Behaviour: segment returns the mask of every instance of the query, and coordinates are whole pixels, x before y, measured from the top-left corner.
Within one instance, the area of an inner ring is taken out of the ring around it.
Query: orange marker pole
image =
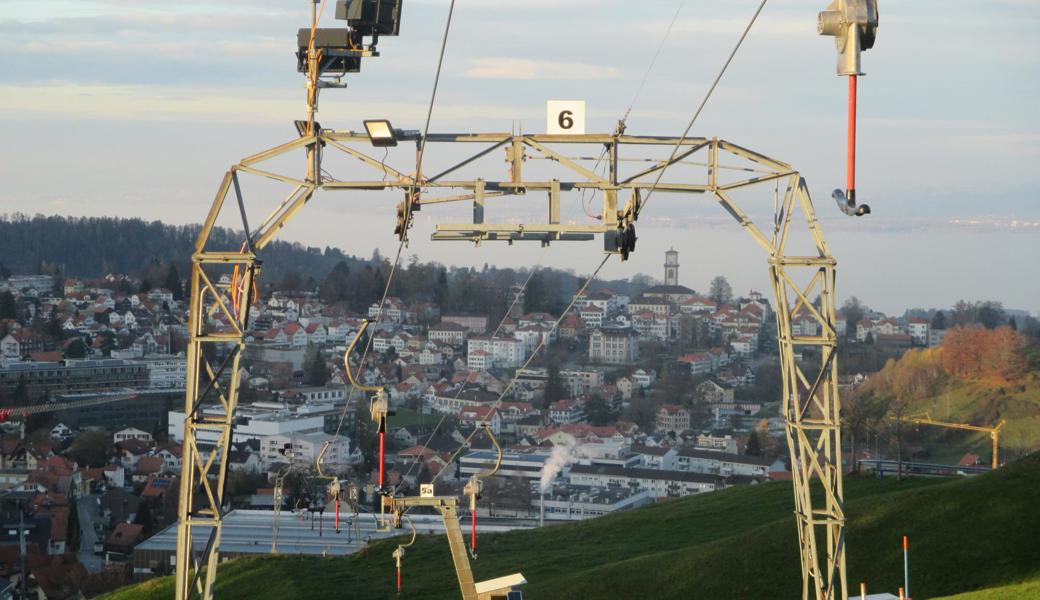
[[[909,575],[908,562],[908,536],[904,535],[903,538],[904,566],[904,586],[907,600],[910,598]]]

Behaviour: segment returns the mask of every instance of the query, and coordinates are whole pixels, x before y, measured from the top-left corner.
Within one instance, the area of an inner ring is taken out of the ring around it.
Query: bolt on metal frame
[[[432,177],[415,177],[365,153],[371,142],[365,134],[312,128],[298,138],[241,160],[225,174],[198,238],[192,260],[187,383],[176,566],[176,597],[180,600],[192,597],[212,598],[218,563],[222,518],[226,509],[225,481],[239,391],[239,368],[246,342],[249,314],[261,268],[257,255],[317,191],[422,190],[420,205],[454,202],[472,202],[473,222],[437,225],[434,240],[495,241],[533,241],[586,240],[615,229],[620,219],[637,219],[642,191],[710,195],[766,253],[776,306],[777,335],[783,382],[782,407],[791,459],[804,600],[847,599],[837,359],[836,313],[834,291],[836,263],[821,231],[805,181],[790,165],[720,139],[593,134],[570,136],[509,134],[429,134],[426,143],[481,144],[487,146]],[[484,207],[495,196],[545,196],[549,197],[546,223],[508,224],[485,223]],[[251,229],[238,177],[243,173],[282,182],[293,189],[255,229]],[[751,186],[786,181],[787,190],[778,201],[771,236],[762,231],[736,203],[730,192]],[[591,224],[560,223],[560,192],[584,189],[600,191],[603,221]],[[333,180],[322,176],[322,153],[337,150],[373,169],[382,179]],[[209,236],[222,211],[238,209],[246,239],[240,250],[208,249]],[[510,167],[508,180],[446,179],[450,175],[497,150],[504,150]],[[607,176],[601,176],[583,164],[592,158],[567,156],[560,146],[597,144],[607,146]],[[307,174],[302,178],[283,175],[257,166],[278,156],[305,151]],[[705,180],[685,183],[649,181],[660,170],[679,163],[704,167]],[[526,152],[564,171],[564,177],[527,181],[522,174]],[[673,159],[620,157],[619,149],[669,149],[681,146]],[[791,325],[795,317],[816,321],[820,335],[795,334]],[[807,370],[795,357],[804,348],[814,348],[819,356],[818,368]],[[788,253],[788,241],[801,234],[813,249],[807,256]],[[647,167],[626,177],[618,169],[625,161],[649,163]],[[624,209],[618,210],[618,192],[632,193]],[[217,435],[213,444],[199,442],[202,431]],[[204,404],[222,408],[218,416],[203,410]],[[823,495],[812,496],[812,485],[819,485]],[[206,539],[201,553],[192,545]],[[719,176],[735,172],[735,180]],[[740,161],[737,167],[722,160]],[[420,142],[417,134],[406,138]],[[206,537],[199,528],[210,528]]]

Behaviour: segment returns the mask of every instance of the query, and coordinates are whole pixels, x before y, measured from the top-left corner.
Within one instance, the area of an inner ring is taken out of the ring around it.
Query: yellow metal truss
[[[192,261],[187,383],[176,567],[176,598],[212,598],[217,573],[227,468],[249,313],[261,267],[256,255],[318,191],[420,190],[420,205],[448,202],[472,202],[473,222],[438,226],[433,239],[491,241],[587,239],[638,218],[641,193],[701,194],[716,201],[764,251],[773,288],[783,387],[782,406],[790,452],[804,600],[847,599],[842,479],[835,298],[835,263],[819,225],[805,181],[791,166],[720,139],[595,134],[571,136],[496,134],[430,134],[426,144],[483,144],[476,153],[435,175],[415,177],[418,168],[395,169],[368,154],[369,140],[363,133],[318,130],[241,160],[226,173],[198,237]],[[291,191],[259,225],[251,229],[238,180],[240,172],[290,185]],[[484,223],[483,207],[498,195],[549,199],[546,223],[508,224]],[[584,189],[598,190],[602,204],[602,222],[585,225],[560,223],[559,193]],[[764,232],[733,199],[734,190],[764,184],[777,190],[775,220]],[[207,249],[218,216],[227,209],[232,195],[248,238],[239,250]],[[505,150],[510,167],[507,180],[446,179],[464,166],[474,163],[497,149]],[[333,181],[322,177],[322,153],[338,151],[377,172],[371,179]],[[302,179],[258,167],[262,163],[292,152],[306,152],[306,174]],[[602,176],[581,163],[589,158],[568,156],[565,150],[576,143],[606,148],[607,174]],[[704,167],[703,180],[653,183],[652,179],[661,170],[679,163]],[[565,172],[559,177],[536,180],[523,178],[523,162],[527,158],[541,158]],[[674,158],[623,158],[621,151],[676,148]],[[795,334],[792,325],[794,319],[815,321],[819,334]],[[649,166],[624,178],[618,170],[624,160],[638,160]],[[787,249],[798,235],[812,250],[796,254]],[[796,359],[804,350],[812,350],[814,365]],[[626,206],[618,208],[618,193],[632,194]],[[203,411],[203,405],[219,407],[220,411]]]

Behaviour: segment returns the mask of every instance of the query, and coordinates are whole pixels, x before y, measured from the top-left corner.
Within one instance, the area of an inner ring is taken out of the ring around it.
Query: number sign
[[[564,135],[579,135],[585,133],[585,101],[567,100],[549,100],[547,104],[547,125],[546,130],[547,134]]]

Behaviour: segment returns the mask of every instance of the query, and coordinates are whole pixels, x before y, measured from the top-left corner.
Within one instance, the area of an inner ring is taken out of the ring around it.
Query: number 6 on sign
[[[585,101],[567,100],[549,100],[547,104],[547,122],[546,130],[547,134],[564,135],[579,135],[585,133]]]

